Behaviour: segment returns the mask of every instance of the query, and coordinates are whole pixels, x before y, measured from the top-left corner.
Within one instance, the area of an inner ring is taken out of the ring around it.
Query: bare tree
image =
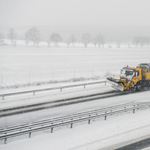
[[[38,44],[40,41],[40,35],[39,30],[35,27],[32,28],[27,31],[26,35],[30,41],[31,40],[33,43],[33,44],[38,46]]]
[[[0,33],[0,43],[2,46],[4,38],[4,34],[2,33]]]
[[[138,37],[134,37],[133,42],[133,43],[137,48],[138,46],[138,45],[142,47],[145,45],[147,45],[147,47],[150,43],[150,38],[149,37],[137,36]]]
[[[82,35],[82,39],[81,39],[84,44],[84,45],[86,48],[88,44],[91,40],[91,35],[88,33],[86,33]]]
[[[62,38],[60,34],[56,33],[52,33],[50,37],[50,40],[55,43],[56,48],[58,46],[58,42],[61,42],[62,40]]]
[[[71,43],[71,39],[70,38],[66,38],[65,41],[65,42],[67,45],[68,48]]]
[[[138,47],[139,41],[139,37],[134,37],[133,42],[133,44],[137,47]]]
[[[76,38],[73,34],[65,40],[66,43],[69,48],[69,45],[72,43],[74,47],[74,43],[76,42]]]
[[[52,46],[50,45],[51,43],[50,34],[48,33],[44,35],[43,39],[47,44],[48,47]]]
[[[94,45],[96,49],[97,44],[97,40],[96,37],[92,39],[92,42]]]
[[[14,40],[16,36],[15,30],[11,28],[8,33],[8,37],[11,41],[12,46],[14,43],[14,46],[16,46],[16,42]]]
[[[101,45],[104,47],[104,37],[100,32],[95,38],[95,43],[97,43],[100,49]]]
[[[72,34],[70,37],[70,40],[74,47],[74,43],[75,43],[77,39],[76,39],[75,35]]]
[[[149,46],[150,42],[150,37],[141,37],[140,41],[140,45],[142,48],[145,44],[145,46]]]

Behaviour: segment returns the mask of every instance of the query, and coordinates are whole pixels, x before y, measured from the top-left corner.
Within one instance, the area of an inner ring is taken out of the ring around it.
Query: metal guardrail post
[[[62,88],[60,88],[60,92],[62,92]]]
[[[90,117],[92,115],[89,115],[88,125],[89,123],[90,125],[90,120],[91,122]]]
[[[4,144],[7,144],[7,138],[4,139]]]
[[[86,86],[86,84],[84,84],[84,89]]]
[[[73,128],[73,119],[70,120],[72,120],[70,128]]]
[[[70,128],[73,128],[73,124],[72,122]]]
[[[51,133],[53,133],[53,126],[51,129]]]
[[[4,100],[4,96],[2,96],[2,100]]]
[[[33,92],[33,95],[35,95],[35,92]]]
[[[106,121],[107,117],[107,112],[105,112],[105,116],[104,118]]]
[[[29,138],[31,138],[31,132],[29,132]]]
[[[134,114],[135,112],[135,105],[133,105],[133,109],[134,107],[133,112]]]
[[[31,138],[31,131],[29,133],[29,138]],[[30,131],[31,129],[31,127],[29,127]]]

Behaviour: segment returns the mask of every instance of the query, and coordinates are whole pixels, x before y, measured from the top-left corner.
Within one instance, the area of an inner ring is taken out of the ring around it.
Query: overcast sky
[[[50,25],[54,26],[55,25],[59,26],[63,25],[76,26],[76,25],[80,26],[91,25],[95,26],[102,25],[146,25],[150,25],[150,0],[0,0],[0,25],[18,26],[25,25]]]

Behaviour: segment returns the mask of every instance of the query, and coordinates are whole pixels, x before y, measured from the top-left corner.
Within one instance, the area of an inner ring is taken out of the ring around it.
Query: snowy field
[[[28,46],[30,47],[20,46],[15,47],[11,46],[0,46],[0,87],[8,87],[11,85],[17,85],[16,86],[23,84],[31,84],[35,82],[41,82],[58,81],[62,81],[71,79],[80,78],[84,79],[91,78],[105,79],[107,75],[111,74],[111,73],[115,74],[119,74],[121,68],[127,65],[135,67],[140,63],[150,62],[150,52],[149,48],[89,48],[68,48],[64,47],[60,48],[61,47],[55,48],[53,47],[49,48],[42,46],[38,47]]]

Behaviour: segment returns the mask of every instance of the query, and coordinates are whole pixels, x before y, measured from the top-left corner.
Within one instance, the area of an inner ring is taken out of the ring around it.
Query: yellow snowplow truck
[[[140,91],[144,89],[142,88],[149,87],[150,87],[150,63],[143,63],[139,64],[137,67],[133,68],[135,67],[130,67],[127,65],[128,66],[121,69],[120,78],[118,79],[113,78],[115,77],[109,77],[107,78],[107,82],[111,83],[113,88],[114,88],[121,91],[129,90],[136,91]]]

